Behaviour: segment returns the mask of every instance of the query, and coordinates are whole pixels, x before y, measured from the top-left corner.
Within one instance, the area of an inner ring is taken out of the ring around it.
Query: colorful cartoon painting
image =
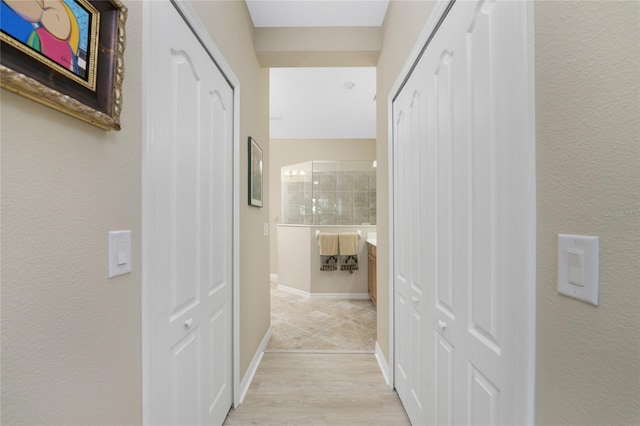
[[[4,40],[9,41],[7,36],[13,39],[12,45],[39,59],[38,54],[60,66],[85,81],[90,81],[88,67],[93,64],[87,60],[92,53],[92,33],[92,21],[95,14],[89,4],[81,0],[1,0],[0,7],[0,29]]]

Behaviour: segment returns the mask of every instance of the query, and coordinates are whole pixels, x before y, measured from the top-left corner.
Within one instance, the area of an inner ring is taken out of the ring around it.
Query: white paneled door
[[[531,423],[533,317],[535,193],[530,8],[528,2],[504,1],[455,1],[393,103],[393,251],[395,354],[394,383],[413,424],[513,425]]]
[[[150,206],[145,264],[150,301],[148,317],[151,323],[148,416],[149,424],[198,425],[220,425],[232,404],[232,203],[233,127],[233,90],[202,45],[170,2],[154,2],[151,6],[152,72],[148,75],[151,131],[145,158],[148,194]]]

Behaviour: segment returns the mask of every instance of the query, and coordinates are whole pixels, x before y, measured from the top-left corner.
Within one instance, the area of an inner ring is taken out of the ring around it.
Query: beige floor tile
[[[306,298],[283,290],[272,284],[271,288],[272,298],[272,336],[266,351],[310,350],[363,351],[374,351],[376,335],[377,315],[375,308],[369,300],[319,299]]]

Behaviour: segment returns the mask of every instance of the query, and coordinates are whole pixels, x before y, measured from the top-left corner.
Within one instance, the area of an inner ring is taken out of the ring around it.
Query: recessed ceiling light
[[[354,82],[348,81],[346,82],[344,82],[343,85],[346,88],[344,89],[350,90],[354,88],[355,84]]]

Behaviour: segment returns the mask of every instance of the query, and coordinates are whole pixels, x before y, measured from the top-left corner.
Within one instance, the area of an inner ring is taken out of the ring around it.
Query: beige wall
[[[399,1],[395,0],[390,3],[383,27],[383,47],[377,69],[377,145],[376,149],[378,162],[377,185],[377,316],[378,343],[387,361],[389,362],[389,229],[388,149],[389,145],[387,116],[388,100],[391,88],[395,82],[420,33],[424,27],[436,3],[431,1]]]
[[[280,221],[281,198],[280,193],[280,168],[284,166],[314,160],[376,160],[376,141],[372,139],[272,139],[270,143],[270,185],[269,189],[270,207],[270,221],[271,237],[270,242],[271,264],[271,274],[278,274],[277,244],[277,225]]]
[[[536,3],[537,205],[537,373],[536,414],[538,424],[633,424],[640,425],[640,218],[638,214],[640,207],[640,73],[640,2],[557,2]],[[600,303],[598,307],[557,295],[556,286],[558,232],[600,236]],[[608,212],[623,212],[631,209],[631,216],[607,216]]]
[[[240,264],[240,369],[242,378],[270,324],[269,253],[269,238],[263,233],[263,224],[269,222],[269,207],[271,202],[268,196],[264,196],[264,208],[248,207],[248,169],[247,165],[248,149],[247,139],[251,135],[263,149],[265,169],[270,168],[268,111],[269,107],[269,71],[260,67],[253,49],[253,25],[244,1],[192,1],[191,3],[240,82]],[[269,174],[265,172],[263,185],[265,190],[269,187]]]
[[[1,94],[2,287],[1,291],[2,325],[2,424],[140,424],[142,420],[140,243],[141,73],[142,2],[128,2],[127,43],[125,57],[124,101],[121,132],[106,132],[4,90]],[[124,229],[132,230],[132,273],[111,279],[107,277],[107,231]]]
[[[337,293],[350,294],[368,294],[368,252],[366,240],[368,234],[376,231],[376,226],[341,226],[277,225],[280,259],[278,284],[313,294],[333,294]],[[361,237],[358,241],[357,251],[359,266],[359,270],[352,273],[341,271],[321,271],[318,243],[316,231],[325,233],[360,232]]]
[[[355,66],[360,67],[375,66],[379,56],[381,45],[381,29],[377,27],[271,27],[255,29],[254,36],[255,51],[262,67],[338,67]]]
[[[142,2],[126,1],[129,11],[125,60],[124,101],[121,132],[106,132],[3,90],[1,94],[2,287],[1,292],[2,344],[2,424],[140,424],[142,420],[141,356],[140,197],[142,123],[141,118]],[[247,136],[252,135],[262,145],[268,165],[268,71],[259,67],[252,48],[252,27],[244,2],[218,1],[192,3],[241,83],[241,195],[241,337],[241,371],[243,375],[269,325],[269,239],[263,236],[263,223],[268,222],[268,197],[264,209],[247,207]],[[132,273],[109,280],[107,276],[107,231],[132,229]],[[265,174],[265,189],[270,178]]]
[[[640,420],[640,298],[638,281],[640,276],[640,191],[639,39],[640,2],[536,2],[535,23],[536,54],[537,176],[537,333],[536,415],[538,424],[638,424]],[[378,66],[378,341],[388,357],[388,321],[381,308],[388,305],[388,216],[384,214],[388,197],[387,176],[387,95],[431,9],[429,2],[392,2],[384,26],[383,48]],[[559,295],[556,290],[557,233],[576,233],[600,236],[600,305],[596,307]]]

